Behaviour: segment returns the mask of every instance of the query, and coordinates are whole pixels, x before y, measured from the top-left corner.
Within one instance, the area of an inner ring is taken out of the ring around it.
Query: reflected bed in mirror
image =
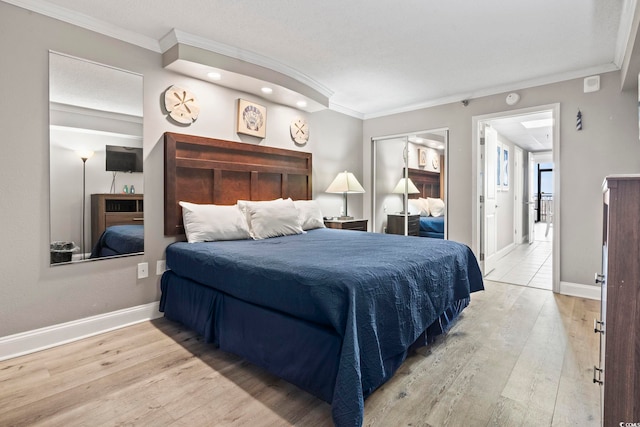
[[[55,52],[49,52],[50,148],[50,264],[56,265],[142,253],[144,249],[143,189],[142,157],[143,77],[138,74]]]

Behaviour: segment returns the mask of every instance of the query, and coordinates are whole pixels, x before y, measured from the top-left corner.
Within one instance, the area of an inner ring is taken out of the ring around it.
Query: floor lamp
[[[85,257],[85,218],[86,214],[85,210],[86,196],[86,161],[95,153],[92,151],[76,151],[77,155],[80,157],[83,162],[83,178],[82,201],[82,240],[81,244],[82,258],[84,261]]]

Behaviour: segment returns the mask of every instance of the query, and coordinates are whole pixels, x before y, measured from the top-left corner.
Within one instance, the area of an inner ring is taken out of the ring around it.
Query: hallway
[[[497,261],[496,268],[485,277],[485,279],[524,286],[550,290],[552,289],[552,245],[553,227],[550,228],[546,238],[545,233],[547,226],[546,222],[539,222],[535,224],[535,241],[530,245],[526,243],[519,245],[507,255]]]

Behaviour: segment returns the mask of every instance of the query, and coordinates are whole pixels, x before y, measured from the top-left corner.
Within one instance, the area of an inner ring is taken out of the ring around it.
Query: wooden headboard
[[[409,198],[419,198],[417,197],[426,198],[428,197],[433,198],[442,198],[443,193],[441,191],[441,178],[440,173],[417,169],[408,168],[408,176],[420,191],[420,194],[409,195]]]
[[[312,155],[309,153],[223,140],[166,132],[164,138],[164,235],[169,236],[184,234],[181,208],[177,202],[184,201],[201,204],[233,205],[239,200],[267,200],[290,197],[295,200],[312,199]]]

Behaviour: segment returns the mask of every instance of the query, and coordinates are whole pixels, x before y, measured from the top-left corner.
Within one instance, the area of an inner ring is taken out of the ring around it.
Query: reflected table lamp
[[[407,200],[406,195],[411,194],[418,194],[421,192],[413,183],[410,178],[401,178],[397,185],[393,190],[392,193],[397,194],[403,194],[403,204],[401,215],[408,211]]]
[[[352,193],[365,193],[364,189],[352,173],[346,171],[340,172],[326,190],[327,193],[343,193],[343,215],[337,218],[340,220],[350,220],[355,218],[348,216],[347,205],[347,194]]]
[[[82,258],[84,261],[85,257],[85,220],[86,184],[86,162],[89,158],[93,156],[94,152],[92,151],[77,151],[76,154],[80,157],[83,162],[82,201],[82,240],[81,244]]]

